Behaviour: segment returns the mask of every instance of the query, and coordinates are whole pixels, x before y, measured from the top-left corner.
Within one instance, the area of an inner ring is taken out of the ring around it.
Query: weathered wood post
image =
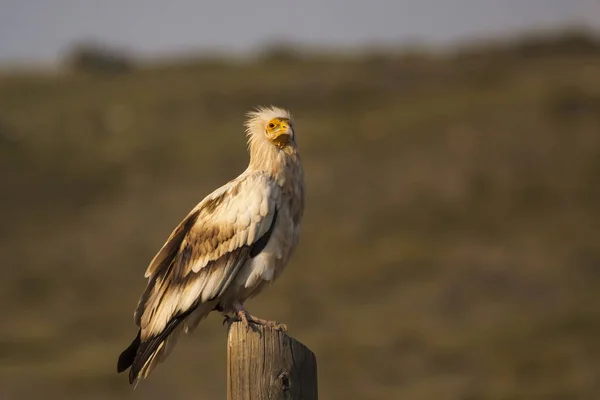
[[[229,328],[227,346],[227,400],[318,400],[317,385],[317,366],[315,354],[301,343],[289,336],[284,332],[261,326],[248,330],[241,322],[234,322]]]

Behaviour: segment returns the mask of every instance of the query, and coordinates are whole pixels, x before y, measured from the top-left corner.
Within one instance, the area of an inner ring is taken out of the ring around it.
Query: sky
[[[374,44],[401,44],[416,41],[440,45],[466,40],[492,38],[527,31],[579,24],[600,29],[600,0],[235,0],[0,0],[0,63],[21,62],[46,63],[57,62],[74,43],[89,41],[104,43],[131,51],[140,56],[155,57],[181,54],[187,52],[216,51],[228,53],[250,53],[264,43],[289,41],[308,46],[315,45],[353,47]]]

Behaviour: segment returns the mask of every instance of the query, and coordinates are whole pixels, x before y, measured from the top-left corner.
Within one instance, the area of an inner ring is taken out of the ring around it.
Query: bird
[[[298,245],[305,203],[305,189],[304,174],[295,135],[293,118],[288,110],[274,106],[260,106],[246,114],[245,130],[249,155],[249,165],[239,176],[209,194],[193,208],[176,227],[150,262],[144,275],[148,280],[134,313],[134,321],[139,329],[136,337],[118,358],[117,373],[129,370],[129,384],[136,384],[147,377],[171,353],[182,331],[189,335],[207,315],[214,311],[224,314],[224,322],[240,321],[247,329],[262,325],[281,330],[288,328],[283,324],[254,316],[244,306],[245,301],[255,296],[280,276]]]

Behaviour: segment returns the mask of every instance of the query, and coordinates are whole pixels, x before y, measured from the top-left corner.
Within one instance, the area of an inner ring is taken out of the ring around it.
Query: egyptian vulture
[[[134,313],[134,320],[139,329],[137,336],[118,359],[118,373],[130,368],[128,382],[133,383],[145,378],[172,350],[181,331],[189,333],[212,311],[218,311],[247,325],[253,323],[284,329],[283,325],[253,316],[244,307],[244,302],[259,293],[266,285],[278,278],[298,244],[304,208],[304,175],[296,142],[293,122],[289,112],[278,107],[261,107],[249,113],[245,124],[250,158],[248,168],[237,177],[204,198],[183,220],[174,230],[150,263],[145,273],[148,283]]]

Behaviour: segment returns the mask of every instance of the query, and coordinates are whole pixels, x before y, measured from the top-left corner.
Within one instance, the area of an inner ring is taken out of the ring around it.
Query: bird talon
[[[287,331],[287,326],[284,324],[280,323],[277,321],[273,321],[256,318],[251,319],[255,324],[264,326],[272,329],[277,330],[284,332]]]
[[[276,321],[272,329],[278,330],[283,332],[287,332],[288,329],[286,324],[281,323],[277,322]]]
[[[250,314],[241,304],[237,304],[236,307],[237,312],[236,313],[238,320],[242,321],[246,328],[246,333],[251,329],[255,332],[259,332],[258,325],[268,327],[272,329],[287,332],[287,326],[277,321],[272,321],[256,317]]]

